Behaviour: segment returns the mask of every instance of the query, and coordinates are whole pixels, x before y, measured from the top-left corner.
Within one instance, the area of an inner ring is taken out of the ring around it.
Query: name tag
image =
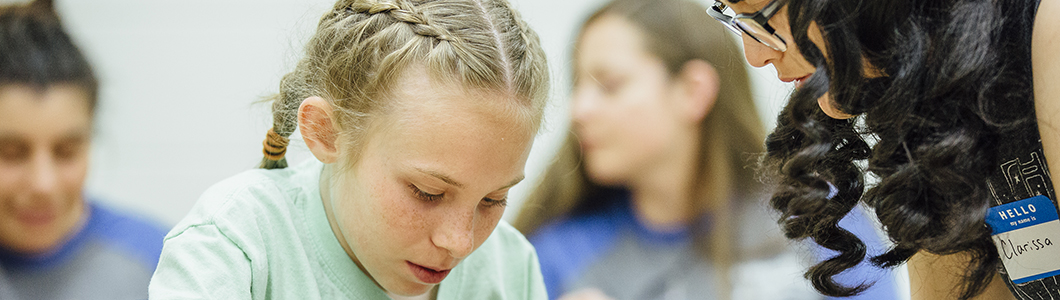
[[[1052,202],[1046,196],[1036,196],[1030,198],[990,208],[986,217],[986,221],[993,231],[992,236],[1002,261],[1012,281],[1019,284],[1039,279],[1060,275],[1060,245],[1055,244],[1060,242],[1060,219]]]

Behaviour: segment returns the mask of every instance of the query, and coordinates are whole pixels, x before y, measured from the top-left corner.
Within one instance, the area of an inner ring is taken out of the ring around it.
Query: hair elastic
[[[267,134],[267,138],[263,142],[263,153],[266,159],[278,161],[284,158],[289,139],[280,135],[272,128],[270,128]]]

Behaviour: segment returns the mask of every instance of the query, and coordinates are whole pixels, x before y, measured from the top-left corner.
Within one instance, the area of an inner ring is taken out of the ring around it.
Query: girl
[[[734,63],[740,60],[737,45],[726,34],[724,28],[703,17],[702,7],[688,0],[620,0],[607,3],[583,23],[574,47],[574,85],[572,99],[572,130],[554,163],[529,198],[514,224],[528,236],[540,254],[543,275],[551,298],[582,299],[605,295],[617,299],[820,299],[798,275],[801,261],[789,250],[777,228],[767,221],[768,211],[756,191],[760,189],[747,160],[763,150],[760,141],[765,136],[753,102],[745,68]],[[892,292],[873,294],[884,299]]]
[[[540,119],[548,90],[547,64],[537,38],[506,1],[470,0],[409,1],[342,0],[324,15],[296,70],[284,77],[274,107],[274,124],[265,141],[264,170],[250,171],[221,182],[207,191],[190,214],[167,236],[159,268],[151,282],[150,295],[157,299],[213,298],[218,299],[521,299],[542,299],[545,293],[533,248],[510,226],[500,222],[509,189],[523,178],[523,168]],[[288,137],[297,126],[315,159],[289,169],[283,156]]]
[[[1060,75],[1060,61],[1054,53],[1060,36],[1057,28],[1060,3],[1053,1],[1013,0],[904,1],[772,0],[721,0],[708,12],[743,35],[747,60],[754,66],[774,65],[783,81],[794,81],[799,87],[778,119],[779,126],[768,139],[763,169],[776,177],[778,186],[771,203],[784,214],[781,219],[790,238],[810,238],[841,253],[808,271],[819,291],[832,295],[849,295],[864,288],[838,285],[830,278],[863,258],[862,241],[835,226],[838,219],[859,201],[871,205],[896,246],[873,260],[888,267],[908,262],[914,299],[1049,299],[1060,296],[1058,248],[1051,245],[1060,232],[1056,217],[1056,199],[1046,160],[1060,161],[1058,132],[1052,120],[1060,110],[1056,80]],[[865,161],[880,183],[865,191],[861,171],[856,163]],[[1033,206],[1031,214],[1018,219],[1013,211],[1020,213]]]

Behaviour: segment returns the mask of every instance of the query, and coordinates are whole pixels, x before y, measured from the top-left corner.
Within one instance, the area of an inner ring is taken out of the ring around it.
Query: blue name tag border
[[[1041,195],[993,207],[988,210],[986,221],[992,230],[994,235],[1040,224],[1060,219],[1051,200],[1044,196]],[[1028,205],[1035,205],[1037,211],[1019,216],[1002,219],[999,213],[1007,213],[1009,209],[1020,210],[1022,214]],[[1019,222],[1022,219],[1027,221],[1013,225],[1012,222]],[[1030,217],[1034,217],[1033,220],[1025,220]]]
[[[1036,275],[1029,276],[1021,278],[1011,278],[1013,283],[1021,284],[1037,280],[1054,276],[1060,275],[1060,270],[1054,270],[1056,271],[1047,272]]]

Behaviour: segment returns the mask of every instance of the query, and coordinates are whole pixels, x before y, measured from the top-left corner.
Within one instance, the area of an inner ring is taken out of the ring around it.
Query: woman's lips
[[[428,268],[411,262],[407,262],[413,274],[421,281],[428,284],[437,284],[441,282],[449,273],[452,269],[439,270]]]
[[[16,219],[21,223],[28,226],[34,227],[47,225],[53,222],[56,218],[56,213],[49,211],[25,211],[16,213]]]
[[[804,83],[812,74],[808,74],[810,75],[805,75],[805,76],[794,79],[793,81],[795,84],[795,88],[801,88],[801,87]]]

